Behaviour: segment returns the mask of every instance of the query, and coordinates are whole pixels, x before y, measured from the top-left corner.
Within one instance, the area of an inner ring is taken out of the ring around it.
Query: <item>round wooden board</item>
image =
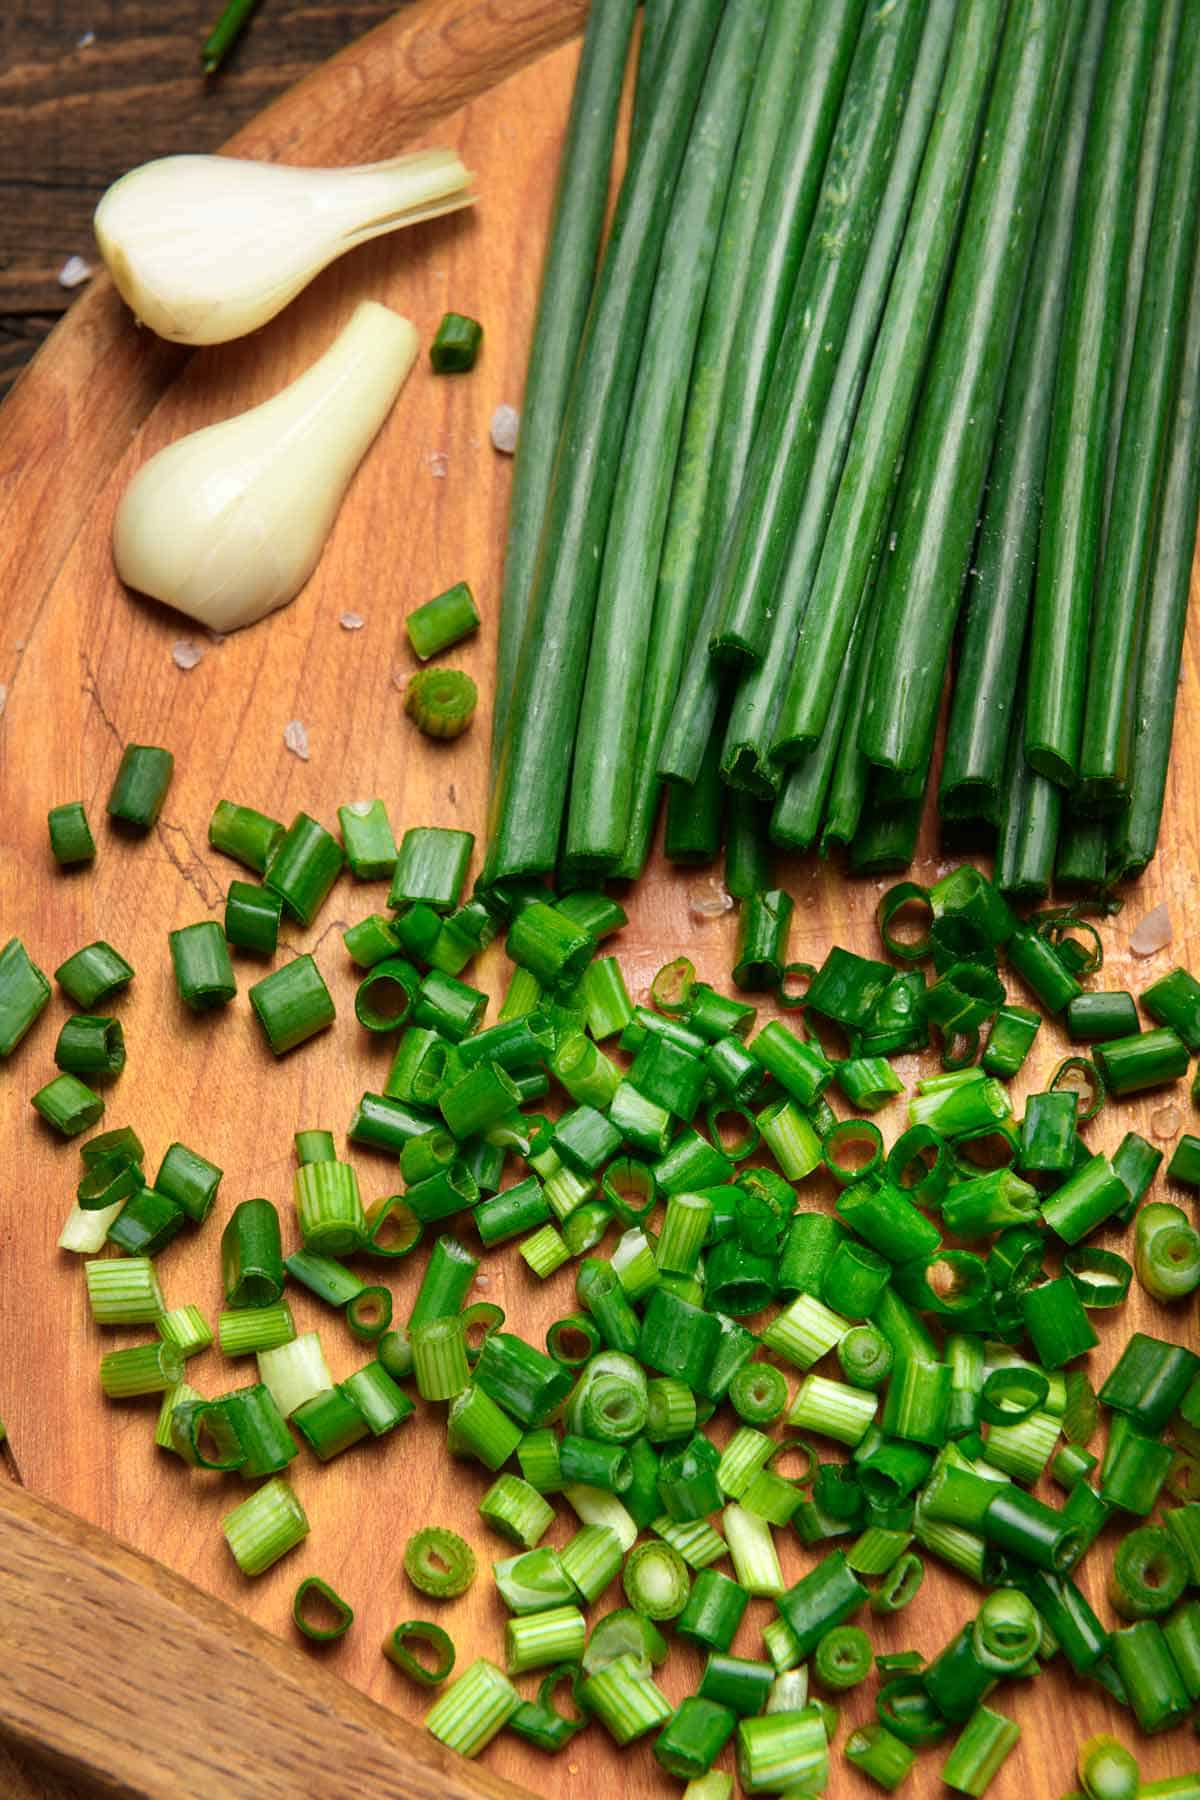
[[[582,0],[427,0],[335,61],[241,135],[239,149],[301,162],[364,160],[412,144],[451,144],[477,174],[478,208],[354,252],[259,334],[187,359],[139,335],[103,282],[71,313],[0,414],[3,721],[0,725],[0,939],[17,933],[45,969],[100,935],[131,958],[138,978],[117,1008],[128,1032],[130,1066],[109,1094],[107,1123],[135,1125],[154,1166],[171,1139],[184,1139],[226,1170],[217,1216],[161,1258],[167,1302],[218,1312],[220,1226],[236,1200],[264,1193],[291,1219],[292,1132],[314,1124],[342,1131],[360,1092],[381,1086],[390,1050],[353,1023],[353,975],[339,933],[384,900],[384,890],[342,879],[311,932],[285,928],[283,957],[312,950],[338,1002],[336,1029],[277,1065],[266,1051],[244,994],[262,969],[240,959],[238,1001],[218,1016],[188,1017],[173,992],[166,931],[220,913],[234,867],[207,850],[206,824],[215,800],[228,796],[289,819],[301,807],[333,826],[338,803],[381,794],[397,831],[424,822],[483,830],[491,673],[511,464],[490,447],[488,421],[500,402],[519,404],[557,157],[571,89]],[[378,1654],[385,1632],[401,1618],[435,1614],[454,1633],[461,1661],[501,1651],[502,1613],[486,1575],[463,1599],[441,1607],[412,1592],[399,1569],[406,1537],[430,1520],[463,1530],[484,1557],[503,1554],[474,1512],[489,1477],[445,1456],[440,1408],[325,1467],[299,1457],[293,1479],[313,1523],[307,1545],[254,1584],[239,1578],[218,1529],[241,1484],[194,1474],[152,1447],[152,1404],[103,1405],[95,1376],[99,1354],[138,1335],[100,1332],[89,1322],[80,1268],[53,1247],[77,1179],[78,1151],[35,1128],[27,1096],[51,1074],[53,1042],[67,1010],[59,993],[0,1081],[1,1407],[25,1481],[287,1635],[291,1593],[303,1573],[320,1573],[356,1606],[357,1625],[324,1661],[386,1705],[418,1718],[425,1703]],[[482,319],[486,346],[470,378],[435,379],[423,357],[355,480],[318,571],[293,606],[223,643],[120,589],[108,553],[113,506],[132,472],[163,443],[269,395],[309,363],[368,295],[412,317],[426,345],[447,306]],[[1108,927],[1105,984],[1139,990],[1178,961],[1199,967],[1196,635],[1190,636],[1160,858]],[[470,580],[485,616],[482,632],[454,656],[481,684],[479,718],[457,746],[431,747],[404,720],[399,688],[413,667],[402,624],[410,607],[459,579]],[[685,949],[704,978],[727,986],[734,926],[715,873],[672,870],[656,853],[616,947],[636,1000],[661,962]],[[1025,1733],[992,1792],[1052,1800],[1074,1786],[1074,1747],[1099,1728],[1133,1737],[1127,1718],[1058,1664],[1036,1682],[998,1695]],[[877,884],[806,859],[780,867],[796,905],[790,955],[818,962],[833,942],[874,953]],[[161,822],[143,842],[117,838],[104,825],[104,801],[124,743],[167,744],[178,764]],[[598,1728],[551,1764],[506,1736],[486,1754],[490,1766],[544,1794],[595,1795],[618,1764]],[[573,1302],[570,1268],[541,1286],[512,1249],[485,1255],[476,1288],[534,1342]],[[872,1625],[878,1648],[936,1651],[977,1604],[968,1584],[933,1568],[912,1614]],[[1087,1135],[1108,1149],[1132,1126],[1167,1144],[1191,1118],[1186,1088],[1108,1110]],[[46,845],[46,808],[75,797],[85,801],[100,843],[94,871],[57,874]],[[1132,1327],[1194,1337],[1192,1303],[1166,1314],[1138,1296],[1103,1333],[1097,1372]],[[320,1326],[335,1377],[364,1361],[363,1349],[315,1300],[293,1300],[300,1328]],[[1129,954],[1130,930],[1161,899],[1171,908],[1173,943],[1147,960]],[[1147,1779],[1199,1761],[1190,1733],[1138,1744]],[[638,1794],[678,1792],[643,1744],[621,1757],[623,1781]],[[208,1352],[188,1368],[195,1385],[214,1393],[246,1376]],[[1066,1040],[1047,1026],[1019,1090],[1043,1085]],[[387,1159],[356,1156],[366,1199],[399,1185]],[[695,1686],[699,1659],[681,1648],[662,1677],[673,1700]],[[1108,1545],[1089,1557],[1082,1584],[1103,1615]],[[784,1575],[794,1581],[816,1558],[781,1531]],[[916,878],[948,867],[928,820]],[[735,1648],[755,1654],[767,1603],[752,1606]],[[478,980],[495,995],[507,968],[498,947],[483,960]],[[309,761],[284,748],[284,727],[297,718],[309,732]],[[177,639],[195,639],[205,656],[189,673],[171,660]],[[909,1792],[934,1792],[939,1752],[924,1757]],[[835,1755],[830,1793],[866,1791]],[[844,1720],[869,1716],[874,1683],[848,1698]],[[392,1282],[402,1318],[416,1288],[415,1267]],[[549,1541],[569,1533],[565,1507]],[[804,1204],[830,1202],[814,1184]]]

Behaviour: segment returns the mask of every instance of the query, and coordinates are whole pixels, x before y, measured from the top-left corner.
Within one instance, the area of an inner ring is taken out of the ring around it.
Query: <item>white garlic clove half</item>
[[[121,580],[222,634],[251,623],[292,600],[315,569],[350,479],[389,411],[415,359],[419,339],[412,323],[379,303],[362,302],[334,343],[308,370],[271,399],[239,415],[191,433],[155,454],[135,475],[118,504],[113,531],[114,562]]]
[[[166,339],[193,346],[223,342],[251,332],[271,319],[320,271],[347,250],[381,234],[472,205],[471,176],[453,151],[431,148],[376,163],[338,169],[297,167],[212,155],[181,155],[155,160],[130,171],[105,192],[95,212],[94,229],[100,252],[121,294],[139,320]]]

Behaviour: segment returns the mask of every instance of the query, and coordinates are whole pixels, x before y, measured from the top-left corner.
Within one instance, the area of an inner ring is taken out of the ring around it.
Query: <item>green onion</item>
[[[554,1510],[529,1483],[514,1475],[506,1474],[498,1477],[479,1503],[479,1514],[500,1534],[527,1549],[536,1545],[555,1518]]]
[[[842,1625],[827,1631],[817,1644],[813,1654],[813,1674],[825,1687],[836,1692],[847,1690],[860,1684],[870,1672],[873,1656],[870,1640],[865,1632],[856,1626]]]
[[[268,1388],[281,1414],[286,1418],[307,1401],[332,1388],[333,1384],[321,1348],[319,1334],[310,1331],[290,1341],[258,1352],[257,1361],[260,1379]]]
[[[404,1552],[404,1567],[407,1577],[419,1591],[435,1598],[453,1598],[466,1591],[475,1579],[476,1565],[474,1554],[464,1540],[456,1534],[439,1527],[428,1527],[416,1533],[409,1539]]]
[[[467,1757],[475,1757],[493,1739],[521,1705],[521,1696],[505,1675],[486,1658],[478,1658],[444,1693],[425,1717],[425,1728],[449,1749]]]
[[[278,1213],[270,1201],[261,1198],[241,1202],[233,1211],[222,1234],[221,1245],[222,1282],[227,1303],[233,1307],[267,1307],[279,1300],[283,1290],[284,1274]]]
[[[455,1647],[450,1637],[440,1626],[424,1621],[405,1621],[395,1627],[383,1644],[383,1654],[400,1670],[419,1685],[429,1687],[440,1685],[452,1673],[456,1658]],[[410,1646],[416,1644],[433,1658],[432,1666],[426,1664]]]
[[[673,1709],[651,1679],[641,1658],[628,1652],[618,1655],[586,1677],[579,1685],[577,1696],[582,1708],[600,1720],[618,1746],[627,1744],[671,1718]]]
[[[823,1791],[828,1777],[828,1743],[824,1719],[820,1712],[807,1710],[771,1713],[739,1720],[737,1727],[737,1771],[742,1785],[747,1794]]]
[[[654,1756],[664,1769],[680,1778],[697,1777],[706,1772],[732,1734],[736,1721],[736,1714],[728,1707],[697,1694],[684,1699],[654,1745]]]
[[[62,1073],[31,1095],[31,1103],[48,1125],[66,1137],[74,1136],[88,1129],[102,1117],[104,1110],[104,1099],[73,1074]]]
[[[622,1575],[622,1585],[630,1606],[636,1612],[655,1620],[675,1618],[683,1611],[690,1591],[690,1582],[683,1559],[668,1543],[649,1541],[632,1550],[626,1559]]]
[[[244,1576],[255,1576],[264,1572],[308,1535],[309,1525],[303,1508],[286,1481],[276,1477],[263,1485],[222,1519],[222,1529],[231,1552]]]
[[[272,1052],[279,1057],[295,1048],[332,1023],[335,1016],[334,1003],[311,955],[302,954],[249,988],[249,997]]]
[[[85,1263],[84,1268],[89,1305],[93,1320],[100,1325],[157,1322],[164,1313],[164,1305],[153,1263],[149,1257],[128,1256],[117,1260],[98,1260]]]

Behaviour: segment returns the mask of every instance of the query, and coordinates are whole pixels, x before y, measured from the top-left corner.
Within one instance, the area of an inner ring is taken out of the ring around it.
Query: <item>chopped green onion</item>
[[[354,1612],[347,1602],[320,1577],[308,1576],[300,1583],[293,1596],[292,1609],[293,1622],[302,1635],[314,1642],[326,1643],[338,1640],[348,1631],[353,1622]]]
[[[449,1749],[469,1758],[479,1754],[511,1718],[522,1703],[520,1694],[498,1667],[484,1658],[478,1658],[444,1693],[425,1717],[425,1728]]]
[[[229,1548],[243,1574],[253,1576],[263,1573],[307,1536],[309,1524],[301,1504],[286,1481],[277,1477],[263,1485],[223,1518],[222,1527]]]

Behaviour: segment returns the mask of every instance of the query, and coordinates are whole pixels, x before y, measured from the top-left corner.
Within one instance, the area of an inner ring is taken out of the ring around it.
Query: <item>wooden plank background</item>
[[[73,253],[95,262],[91,215],[103,189],[134,163],[180,150],[212,151],[271,101],[325,60],[412,0],[265,0],[216,78],[204,77],[198,49],[220,9],[221,0],[14,0],[0,10],[0,396],[77,294],[60,287],[57,274]]]
[[[168,1302],[219,1310],[218,1233],[236,1200],[265,1193],[291,1224],[292,1132],[313,1124],[342,1131],[360,1092],[381,1086],[389,1048],[357,1030],[341,930],[383,902],[383,889],[342,879],[310,932],[286,927],[281,957],[312,950],[338,1002],[336,1029],[276,1065],[265,1050],[244,994],[262,968],[239,958],[239,999],[218,1016],[188,1016],[173,993],[166,931],[220,913],[233,867],[206,849],[206,819],[220,796],[290,816],[301,807],[332,825],[338,803],[380,793],[397,829],[429,821],[482,831],[491,667],[511,464],[491,449],[486,428],[496,404],[519,401],[551,188],[577,51],[567,45],[430,126],[404,132],[415,76],[425,66],[446,96],[470,92],[454,0],[437,0],[441,49],[388,27],[245,141],[304,161],[338,142],[349,160],[413,142],[452,144],[478,174],[479,208],[353,253],[253,339],[196,354],[139,422],[174,366],[118,321],[109,296],[97,291],[0,416],[0,574],[10,606],[0,622],[0,677],[9,691],[0,729],[0,927],[21,935],[48,972],[75,947],[103,934],[132,959],[138,978],[116,1006],[129,1038],[129,1067],[109,1093],[107,1124],[133,1123],[148,1146],[150,1169],[177,1136],[225,1168],[220,1207],[206,1229],[167,1250],[160,1266]],[[378,1654],[384,1633],[401,1618],[437,1615],[455,1635],[461,1659],[500,1652],[503,1614],[485,1574],[464,1598],[441,1607],[412,1592],[399,1569],[406,1537],[428,1520],[456,1525],[486,1558],[506,1553],[482,1531],[474,1509],[490,1478],[445,1456],[440,1409],[423,1407],[403,1430],[321,1467],[302,1454],[292,1471],[313,1525],[307,1545],[254,1584],[240,1579],[220,1538],[219,1517],[243,1495],[238,1481],[193,1473],[152,1447],[152,1403],[102,1404],[94,1373],[100,1352],[138,1337],[90,1325],[79,1267],[53,1247],[77,1177],[78,1152],[35,1126],[27,1096],[51,1074],[54,1038],[67,1010],[58,994],[0,1080],[0,1403],[26,1483],[146,1550],[283,1634],[298,1578],[319,1572],[358,1608],[356,1628],[325,1660],[373,1696],[413,1717],[425,1703]],[[132,470],[165,442],[267,396],[306,365],[366,295],[409,314],[426,342],[447,305],[483,319],[486,347],[471,378],[435,379],[423,358],[357,477],[317,574],[292,607],[219,644],[160,607],[122,592],[108,557],[112,509]],[[1163,854],[1108,928],[1105,985],[1142,988],[1178,960],[1197,965],[1196,636],[1189,644]],[[472,732],[455,746],[429,746],[404,721],[399,690],[411,668],[402,619],[412,606],[460,577],[472,581],[485,618],[482,633],[453,657],[481,682],[482,706]],[[627,900],[631,922],[616,946],[637,999],[662,961],[686,948],[704,978],[726,985],[734,925],[715,875],[656,863]],[[1133,1731],[1099,1693],[1060,1669],[998,1697],[1025,1735],[993,1792],[1052,1800],[1073,1786],[1073,1749],[1093,1730]],[[796,903],[790,955],[818,961],[832,942],[874,951],[873,909],[881,886],[806,859],[780,867]],[[103,805],[123,743],[167,744],[178,768],[159,826],[142,842],[118,839],[103,827]],[[488,1752],[490,1766],[544,1794],[592,1796],[616,1766],[610,1744],[593,1729],[551,1765],[508,1739]],[[511,1248],[485,1255],[474,1295],[497,1301],[532,1342],[571,1305],[570,1269],[539,1286]],[[934,1569],[912,1613],[872,1626],[878,1648],[936,1650],[975,1608],[968,1584]],[[61,876],[44,842],[46,808],[71,797],[85,800],[100,842],[95,870]],[[544,0],[460,1],[462,16],[525,44],[565,35],[562,10]],[[1191,1118],[1185,1088],[1108,1111],[1087,1134],[1101,1148],[1135,1126],[1167,1145]],[[1139,1297],[1102,1329],[1101,1372],[1133,1326],[1194,1337],[1194,1304],[1167,1314]],[[299,1329],[320,1326],[336,1378],[364,1361],[362,1346],[303,1293],[294,1299]],[[1195,1765],[1190,1732],[1138,1744],[1147,1778]],[[1165,898],[1175,940],[1148,960],[1128,952],[1132,926]],[[640,1794],[677,1792],[643,1745],[622,1757],[623,1778]],[[195,1386],[214,1393],[248,1376],[209,1351],[188,1369]],[[366,1153],[355,1156],[368,1202],[397,1186],[394,1164]],[[1066,1044],[1047,1026],[1020,1091],[1042,1084]],[[681,1648],[662,1677],[672,1699],[694,1687],[699,1659]],[[1083,1584],[1100,1612],[1112,1535],[1088,1560]],[[816,1557],[780,1532],[785,1576],[794,1581]],[[307,725],[311,759],[301,763],[282,743],[289,719]],[[752,1655],[768,1606],[754,1604],[735,1647]],[[205,649],[200,666],[185,674],[170,658],[181,636]],[[946,869],[928,823],[917,878]],[[483,961],[481,983],[497,993],[507,966],[498,948]],[[419,1277],[415,1266],[391,1282],[403,1318]],[[845,1721],[870,1715],[872,1683],[846,1701]],[[835,1759],[832,1794],[866,1791]],[[911,1791],[932,1791],[940,1755],[932,1753]],[[810,1184],[802,1203],[829,1204],[830,1192]],[[366,621],[357,632],[338,623],[348,608]],[[410,97],[388,114],[378,95]],[[37,541],[11,527],[35,518]]]

